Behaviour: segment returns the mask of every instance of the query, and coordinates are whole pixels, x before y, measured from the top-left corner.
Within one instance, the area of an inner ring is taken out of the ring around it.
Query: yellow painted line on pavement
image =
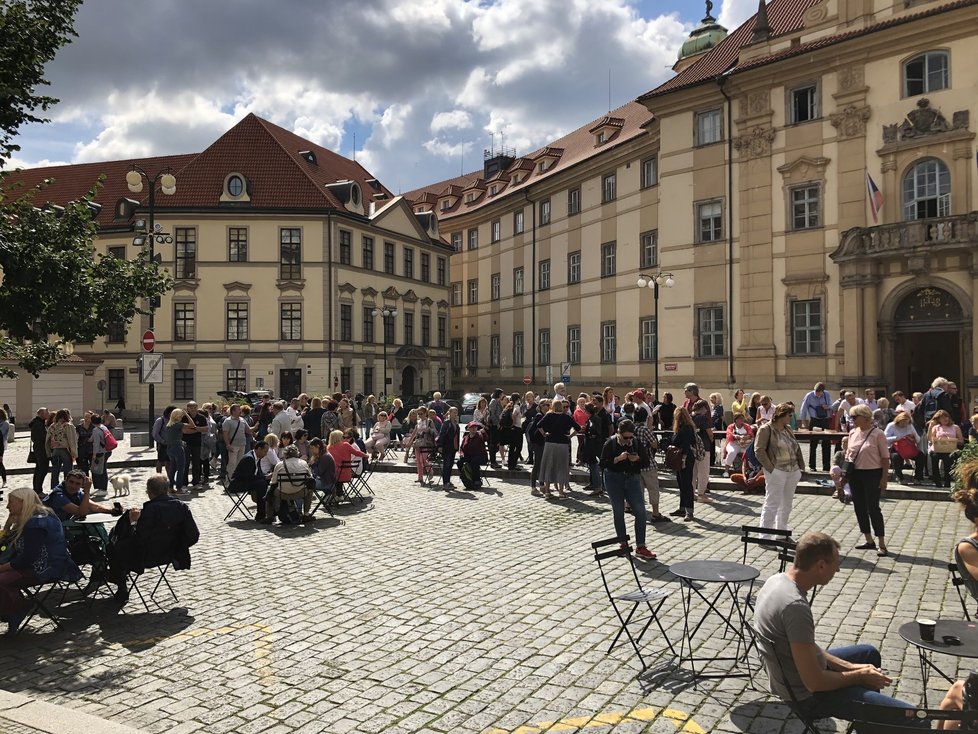
[[[666,708],[643,707],[624,712],[604,712],[591,716],[574,717],[555,721],[545,721],[519,727],[513,730],[493,728],[485,731],[484,734],[536,734],[581,731],[615,725],[630,721],[651,722],[658,718],[671,721],[677,730],[691,734],[706,734],[706,731],[693,721],[687,713],[676,709]]]
[[[227,635],[244,630],[257,630],[260,634],[255,641],[255,653],[254,658],[258,677],[262,683],[268,683],[274,681],[274,672],[270,664],[270,657],[272,646],[272,630],[269,626],[254,624],[245,624],[211,628],[203,627],[191,629],[171,635],[163,635],[127,641],[119,644],[128,647],[147,646],[163,642],[184,639],[193,639],[208,635]]]

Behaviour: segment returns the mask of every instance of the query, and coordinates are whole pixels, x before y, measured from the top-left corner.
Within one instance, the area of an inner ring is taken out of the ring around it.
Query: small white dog
[[[113,488],[114,492],[113,496],[128,495],[130,494],[130,484],[131,476],[128,474],[119,474],[110,478],[110,482]]]

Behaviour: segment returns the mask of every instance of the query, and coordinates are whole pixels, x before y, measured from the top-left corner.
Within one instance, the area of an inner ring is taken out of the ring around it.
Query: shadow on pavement
[[[166,611],[144,612],[137,599],[129,601],[127,613],[101,619],[99,625],[102,639],[108,643],[121,645],[132,651],[145,650],[171,638],[180,635],[194,623],[195,618],[188,614],[186,607],[175,607]]]
[[[759,701],[741,704],[731,708],[729,714],[731,722],[742,732],[761,734],[772,731],[772,722],[786,722],[783,731],[791,731],[804,732],[804,726],[799,719],[792,714],[788,706],[775,700],[759,700]],[[826,734],[840,730],[833,719],[820,719],[817,723],[820,731]]]

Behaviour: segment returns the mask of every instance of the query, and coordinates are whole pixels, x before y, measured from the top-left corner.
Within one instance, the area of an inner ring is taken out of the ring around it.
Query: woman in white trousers
[[[775,408],[772,420],[759,428],[755,441],[755,453],[764,469],[766,494],[760,517],[760,527],[784,530],[788,529],[788,521],[795,491],[805,465],[801,450],[789,424],[794,407],[792,403],[781,403]]]

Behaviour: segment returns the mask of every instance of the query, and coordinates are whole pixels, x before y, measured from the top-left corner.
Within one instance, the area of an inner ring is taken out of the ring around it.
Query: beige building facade
[[[169,403],[217,400],[219,391],[264,389],[284,398],[346,390],[368,394],[412,395],[449,386],[449,250],[438,236],[436,218],[416,215],[404,198],[393,195],[359,165],[251,115],[198,155],[38,169],[25,174],[56,179],[46,193],[52,201],[74,199],[73,188],[105,174],[106,182],[97,199],[102,205],[95,256],[129,257],[135,252],[147,217],[146,190],[136,195],[126,189],[125,174],[136,165],[151,176],[168,169],[176,176],[176,194],[156,193],[155,224],[167,242],[155,245],[162,264],[174,278],[174,288],[162,298],[155,313],[156,353],[164,355],[163,382],[156,386],[156,412]],[[92,359],[78,404],[112,407],[123,396],[129,416],[146,417],[148,388],[139,382],[137,360],[149,318],[143,315],[127,328],[116,324],[96,343],[75,345],[76,359]],[[35,389],[21,401],[18,416],[25,416],[45,398]],[[97,392],[98,381],[105,381],[104,395]]]
[[[631,103],[524,158],[488,156],[485,171],[409,193],[417,211],[433,211],[457,252],[452,259],[452,353],[455,378],[478,388],[516,388],[525,374],[539,388],[568,368],[575,388],[652,386],[657,365],[660,389],[677,392],[687,380],[725,393],[740,387],[798,400],[819,379],[834,387],[922,390],[938,373],[978,392],[978,354],[972,336],[977,297],[978,198],[974,122],[978,106],[978,2],[911,2],[888,0],[773,0],[729,35],[708,16],[691,41],[673,79]],[[640,275],[664,275],[658,290],[636,286]],[[523,268],[523,293],[516,294],[514,269]],[[561,156],[539,167],[555,148]],[[549,200],[549,224],[540,207]],[[513,231],[521,211],[524,230]]]

